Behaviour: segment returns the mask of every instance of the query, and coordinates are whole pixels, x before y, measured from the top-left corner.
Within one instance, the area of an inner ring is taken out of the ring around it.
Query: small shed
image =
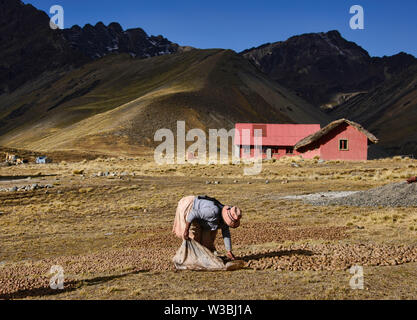
[[[346,119],[340,119],[335,121],[318,131],[304,138],[297,143],[294,148],[297,151],[301,153],[310,152],[315,150],[319,151],[320,158],[324,160],[339,160],[356,161],[367,160],[368,156],[368,145],[378,143],[379,140],[372,134],[366,130],[359,124]]]
[[[39,156],[41,157],[37,157],[36,160],[36,164],[45,164],[53,162],[47,157],[45,156]]]

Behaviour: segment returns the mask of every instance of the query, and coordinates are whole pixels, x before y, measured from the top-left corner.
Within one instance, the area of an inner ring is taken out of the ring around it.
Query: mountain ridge
[[[292,123],[318,123],[324,125],[337,118],[347,118],[360,123],[379,137],[383,148],[379,154],[417,153],[415,135],[417,119],[414,87],[417,64],[413,56],[403,53],[388,57],[372,57],[360,46],[343,38],[338,31],[305,34],[291,37],[287,40],[266,44],[237,53],[232,50],[218,49],[203,50],[180,46],[161,36],[148,36],[142,28],[124,29],[117,23],[76,26],[62,30],[52,30],[49,26],[49,16],[31,5],[26,5],[18,0],[0,0],[0,18],[6,23],[0,24],[0,143],[6,146],[42,150],[59,148],[104,151],[124,151],[134,149],[140,145],[152,146],[154,132],[162,127],[175,131],[176,120],[185,120],[190,128],[232,128],[236,122]]]
[[[63,29],[62,32],[64,37],[72,48],[81,52],[91,59],[95,59],[100,58],[110,53],[128,53],[134,57],[143,58],[147,58],[160,55],[174,53],[178,51],[180,47],[179,45],[171,42],[162,36],[148,36],[146,32],[140,28],[135,28],[124,30],[119,23],[113,22],[106,26],[101,21],[95,25],[87,24],[83,27],[75,25],[68,29]]]
[[[339,97],[345,95],[349,98],[350,94],[355,94],[359,91],[369,90],[383,82],[388,78],[401,72],[417,62],[414,56],[401,52],[395,56],[371,57],[367,51],[353,42],[344,39],[338,31],[333,30],[326,33],[309,33],[291,37],[287,40],[264,44],[260,46],[242,51],[240,54],[256,65],[257,67],[276,81],[295,91],[302,97],[315,105],[324,109],[331,108],[343,101],[338,101]]]
[[[61,29],[51,30],[50,25],[50,18],[45,12],[36,8],[30,4],[25,4],[19,0],[0,0],[0,20],[4,23],[0,23],[0,75],[0,94],[14,91],[20,86],[46,72],[64,67],[68,69],[76,68],[90,61],[112,53],[128,53],[139,58],[144,58],[186,50],[161,36],[149,36],[140,28],[125,30],[117,23],[111,23],[107,26],[99,22],[94,26],[87,24],[82,28],[76,25],[68,29]]]
[[[385,81],[378,86],[366,93],[360,95],[342,104],[327,114],[334,119],[347,116],[354,121],[360,122],[375,133],[380,139],[380,145],[389,155],[410,155],[417,156],[417,63],[410,67],[399,74]]]
[[[50,150],[56,148],[94,150],[100,146],[100,152],[107,148],[116,150],[129,148],[141,145],[154,146],[153,137],[158,129],[167,128],[176,131],[176,120],[182,120],[187,122],[187,128],[199,128],[206,131],[210,128],[233,128],[236,122],[325,123],[330,119],[323,113],[319,113],[309,104],[269,79],[247,61],[232,50],[192,50],[188,52],[154,57],[147,59],[135,59],[127,54],[113,54],[86,64],[82,67],[66,73],[55,81],[41,81],[34,83],[7,97],[0,95],[0,105],[5,106],[9,113],[0,118],[0,145],[36,150]]]

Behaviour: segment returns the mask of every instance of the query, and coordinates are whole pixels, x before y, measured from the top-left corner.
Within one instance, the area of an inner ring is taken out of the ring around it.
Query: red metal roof
[[[267,146],[295,146],[296,143],[302,139],[320,130],[320,124],[269,124],[247,123],[238,123],[234,125],[236,130],[235,137],[235,145],[254,145],[254,129],[262,129],[262,145]],[[245,130],[251,130],[248,138],[248,134]]]

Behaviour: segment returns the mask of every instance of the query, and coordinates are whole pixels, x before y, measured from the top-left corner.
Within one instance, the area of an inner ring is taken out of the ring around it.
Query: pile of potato
[[[410,262],[417,262],[417,247],[403,246],[376,245],[346,244],[308,244],[301,246],[294,245],[287,247],[282,247],[278,245],[276,249],[259,252],[252,254],[248,254],[245,259],[247,267],[257,270],[273,269],[274,270],[287,270],[294,271],[311,270],[315,271],[322,270],[345,270],[354,265],[365,266],[387,266],[398,265]]]
[[[237,256],[246,262],[245,267],[257,270],[265,269],[298,271],[305,270],[345,270],[354,265],[367,266],[380,266],[396,265],[412,262],[417,262],[417,247],[396,245],[370,244],[341,244],[343,243],[277,245],[272,249],[265,250],[261,249],[246,250],[248,245],[278,242],[282,242],[286,240],[315,239],[331,240],[342,239],[346,237],[346,227],[312,227],[308,228],[274,223],[256,223],[248,225],[244,225],[240,228],[232,231],[232,241],[238,252]],[[113,275],[146,270],[153,271],[164,271],[175,270],[171,259],[181,244],[182,240],[174,237],[172,233],[163,227],[150,230],[143,230],[144,237],[126,243],[125,247],[121,249],[115,249],[75,256],[67,256],[14,263],[7,263],[0,265],[0,297],[5,299],[44,295],[54,293],[49,287],[51,265],[57,265],[62,266],[65,278],[65,289],[75,288],[81,280],[104,275]],[[222,239],[219,234],[216,244],[219,250],[223,249]]]
[[[53,293],[49,286],[49,282],[52,276],[49,272],[53,265],[58,265],[63,267],[65,279],[65,289],[68,289],[81,280],[104,274],[118,274],[146,270],[155,270],[160,271],[175,270],[171,259],[176,250],[161,248],[157,250],[150,250],[145,248],[139,249],[126,248],[121,250],[115,250],[78,256],[69,256],[30,262],[20,263],[8,263],[0,267],[0,299],[5,298],[17,298],[21,296],[50,294]]]

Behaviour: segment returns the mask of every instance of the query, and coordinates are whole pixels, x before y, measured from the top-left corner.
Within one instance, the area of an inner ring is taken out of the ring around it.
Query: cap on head
[[[242,212],[241,211],[238,207],[234,206],[233,207],[229,206],[224,206],[222,211],[222,215],[223,219],[228,226],[232,228],[236,228],[240,226],[240,220],[242,216]]]

